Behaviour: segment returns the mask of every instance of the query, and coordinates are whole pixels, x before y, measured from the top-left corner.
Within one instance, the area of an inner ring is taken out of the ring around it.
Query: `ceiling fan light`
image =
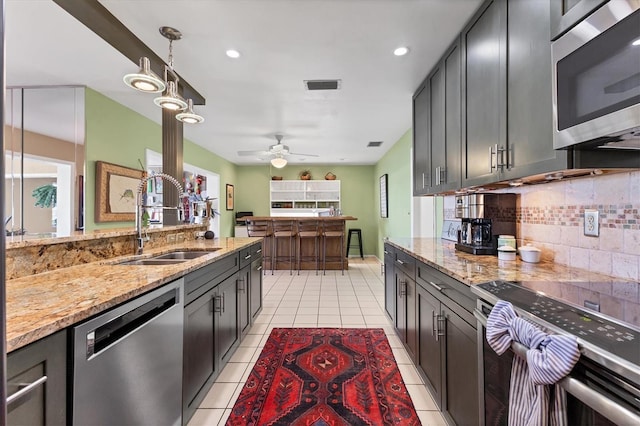
[[[271,159],[271,165],[276,168],[282,168],[286,166],[287,162],[287,161],[285,158],[281,157],[278,157]]]
[[[201,116],[193,111],[193,103],[192,99],[187,99],[187,110],[176,115],[176,119],[184,123],[191,124],[198,124],[204,122],[204,117]]]
[[[150,68],[150,60],[146,57],[140,57],[140,69],[137,73],[127,74],[122,78],[126,85],[136,90],[148,93],[159,93],[166,89],[165,82],[158,77]]]
[[[186,109],[188,105],[177,93],[175,83],[176,82],[170,81],[167,84],[167,89],[164,95],[154,99],[154,103],[158,106],[167,109],[175,111],[181,111]]]

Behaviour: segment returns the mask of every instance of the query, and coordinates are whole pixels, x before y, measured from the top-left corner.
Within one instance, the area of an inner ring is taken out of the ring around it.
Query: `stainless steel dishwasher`
[[[181,425],[183,329],[183,278],[171,283],[126,303],[74,328],[74,355],[72,423],[78,425]]]

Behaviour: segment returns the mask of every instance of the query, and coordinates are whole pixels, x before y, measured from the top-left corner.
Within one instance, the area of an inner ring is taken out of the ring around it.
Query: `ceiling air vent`
[[[378,147],[382,145],[383,141],[370,141],[367,146],[368,147]]]
[[[304,80],[305,87],[310,91],[321,90],[336,90],[340,89],[341,84],[341,80]]]

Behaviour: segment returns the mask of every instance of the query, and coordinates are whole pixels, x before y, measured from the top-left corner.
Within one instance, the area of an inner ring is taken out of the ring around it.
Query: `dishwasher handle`
[[[131,333],[144,325],[179,303],[179,289],[175,288],[157,297],[118,316],[90,331],[86,335],[86,355],[88,359],[124,338]]]

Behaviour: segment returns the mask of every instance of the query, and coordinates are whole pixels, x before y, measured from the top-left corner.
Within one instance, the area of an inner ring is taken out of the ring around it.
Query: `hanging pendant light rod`
[[[52,0],[58,5],[138,66],[141,57],[149,57],[150,68],[159,75],[163,75],[169,66],[164,60],[145,44],[112,14],[97,0]],[[183,97],[192,99],[194,105],[204,105],[207,99],[171,68],[171,74],[179,84]]]

